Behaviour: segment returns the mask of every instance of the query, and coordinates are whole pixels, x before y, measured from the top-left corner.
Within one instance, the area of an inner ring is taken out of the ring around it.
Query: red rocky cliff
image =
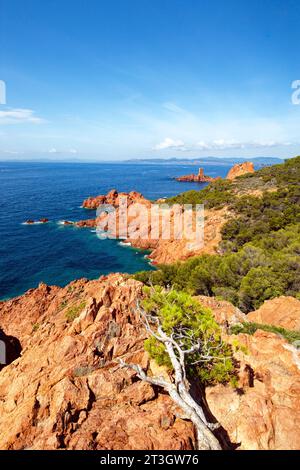
[[[232,167],[228,173],[226,179],[230,180],[234,180],[236,177],[241,176],[248,173],[253,173],[255,172],[253,163],[251,162],[242,162],[244,163],[237,164]]]
[[[157,220],[153,221],[151,214],[152,203],[137,192],[125,193],[119,193],[115,190],[111,190],[106,196],[99,196],[85,200],[83,206],[94,210],[104,204],[112,204],[116,209],[116,215],[118,221],[120,196],[127,196],[128,208],[135,203],[137,203],[145,207],[148,212],[148,216],[144,218],[142,222],[137,214],[128,216],[127,223],[131,230],[127,238],[126,242],[137,248],[145,250],[151,250],[149,257],[155,264],[166,263],[170,263],[204,253],[214,254],[221,239],[221,229],[226,220],[229,211],[225,208],[217,210],[205,210],[204,241],[203,246],[194,248],[191,246],[191,242],[183,236],[180,238],[176,238],[172,229],[168,240],[162,233],[162,226],[161,221]],[[79,227],[86,227],[90,228],[95,227],[101,222],[102,229],[106,231],[109,229],[104,223],[108,218],[107,214],[103,213],[97,218],[84,220],[74,223]],[[174,214],[171,209],[164,209],[164,217],[171,220],[171,227],[174,220]],[[114,238],[119,238],[118,225]],[[157,238],[151,238],[151,233],[158,233]],[[152,218],[152,225],[149,224]]]
[[[137,362],[146,368],[151,366],[148,357],[144,351],[143,342],[146,336],[134,309],[137,297],[141,296],[141,284],[116,273],[97,281],[77,281],[64,288],[41,286],[16,299],[0,304],[0,327],[8,334],[18,336],[22,349],[21,356],[0,372],[0,449],[18,450],[25,449],[171,449],[192,449],[194,444],[194,431],[191,423],[180,418],[180,411],[173,404],[169,397],[149,385],[136,380],[134,372],[120,368],[117,358],[123,358],[130,362]]]
[[[145,330],[136,313],[136,301],[141,298],[142,284],[117,273],[94,281],[78,280],[63,288],[42,285],[22,296],[0,304],[0,326],[4,336],[14,338],[10,345],[22,348],[12,362],[0,371],[0,449],[104,449],[189,450],[195,446],[193,427],[167,395],[149,385],[137,380],[134,371],[119,368],[118,359],[140,364],[151,373],[157,373],[157,368],[144,351]],[[211,412],[221,424],[233,447],[239,449],[300,449],[300,362],[298,350],[279,336],[258,330],[254,335],[227,336],[228,341],[244,345],[246,349],[235,353],[238,368],[239,388],[234,390],[229,384],[206,388],[206,397]],[[202,296],[198,300],[212,310],[226,332],[228,324],[243,321],[245,316],[229,303]]]

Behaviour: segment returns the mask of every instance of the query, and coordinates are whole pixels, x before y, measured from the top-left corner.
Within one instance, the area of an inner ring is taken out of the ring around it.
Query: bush
[[[65,314],[68,322],[73,322],[75,318],[77,318],[81,312],[85,307],[87,302],[83,301],[79,304],[74,306],[69,307]]]
[[[199,204],[204,204],[208,208],[220,208],[230,203],[234,197],[232,190],[232,182],[225,180],[219,180],[215,182],[210,184],[202,190],[193,190],[185,192],[173,197],[166,199],[164,203],[171,204],[190,204],[194,205]]]

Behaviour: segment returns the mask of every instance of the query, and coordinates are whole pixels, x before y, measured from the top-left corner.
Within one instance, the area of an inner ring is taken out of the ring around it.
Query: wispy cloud
[[[50,154],[76,154],[78,153],[76,149],[73,148],[65,150],[59,150],[55,148],[50,148],[48,152]]]
[[[290,142],[270,141],[257,141],[241,142],[234,140],[230,140],[218,139],[220,140],[215,140],[211,142],[207,142],[201,141],[196,144],[196,147],[193,147],[193,151],[196,148],[202,150],[216,150],[237,149],[247,149],[271,148],[281,146],[290,146],[295,145]]]
[[[185,150],[185,145],[183,141],[181,140],[175,140],[171,138],[167,137],[160,143],[155,146],[154,149],[155,150],[175,149],[180,150]]]
[[[11,108],[3,111],[0,111],[0,124],[11,124],[26,123],[39,124],[45,121],[41,118],[36,116],[34,111],[30,109],[15,108]]]
[[[259,149],[280,147],[284,146],[285,147],[296,145],[297,144],[289,142],[281,141],[247,141],[243,142],[231,139],[230,140],[220,139],[216,139],[212,141],[200,141],[196,143],[186,144],[182,139],[177,139],[165,138],[161,143],[157,144],[154,148],[154,150],[165,150],[169,149],[173,150],[194,151],[200,150],[202,151],[223,150],[238,149],[236,150],[249,149]]]
[[[176,113],[186,113],[186,111],[175,103],[173,102],[167,102],[163,103],[163,108],[167,109],[169,111]]]

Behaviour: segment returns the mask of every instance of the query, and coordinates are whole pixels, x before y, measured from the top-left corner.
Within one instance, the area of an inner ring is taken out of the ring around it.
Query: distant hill
[[[257,157],[253,158],[235,157],[224,158],[218,157],[205,157],[189,159],[190,158],[179,158],[173,157],[175,158],[162,159],[164,158],[155,158],[135,159],[131,159],[124,161],[127,163],[131,163],[136,164],[140,163],[157,164],[188,164],[195,165],[213,164],[226,165],[231,164],[241,163],[245,161],[251,161],[257,165],[272,165],[282,163],[283,159],[276,157]]]

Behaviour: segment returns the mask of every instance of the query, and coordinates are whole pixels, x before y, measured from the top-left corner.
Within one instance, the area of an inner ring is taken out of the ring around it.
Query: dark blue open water
[[[117,240],[100,240],[97,235],[88,229],[81,229],[59,225],[60,220],[77,220],[93,217],[94,212],[80,208],[83,200],[89,196],[107,193],[110,189],[115,188],[119,191],[127,191],[135,190],[142,192],[144,196],[152,199],[174,195],[189,189],[201,189],[204,185],[176,182],[172,177],[197,171],[198,168],[190,165],[130,164],[17,163],[0,163],[0,300],[22,294],[27,290],[36,286],[42,281],[48,284],[65,285],[74,279],[84,277],[92,279],[111,272],[124,272],[131,273],[145,269],[151,269],[141,252],[131,248],[120,246]],[[205,173],[211,176],[224,176],[231,165],[213,166],[205,166]],[[28,219],[37,219],[44,217],[51,219],[49,224],[28,226],[21,224]]]

